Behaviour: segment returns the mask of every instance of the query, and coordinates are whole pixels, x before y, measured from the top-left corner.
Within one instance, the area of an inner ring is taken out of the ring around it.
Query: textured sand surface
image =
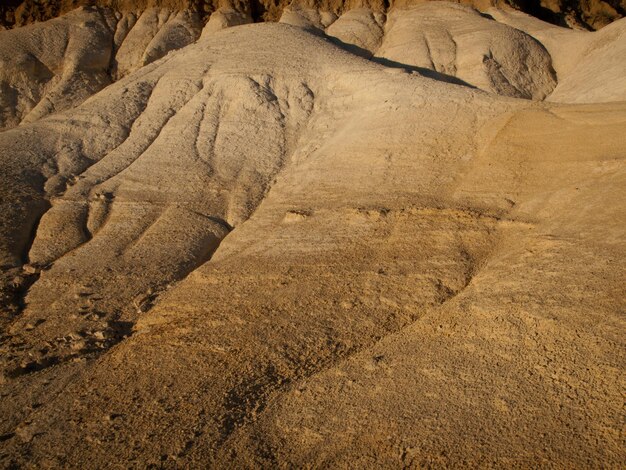
[[[392,9],[386,15],[369,5],[357,5],[344,14],[300,4],[284,9],[279,23],[248,24],[252,18],[228,5],[215,9],[205,25],[189,10],[154,8],[134,13],[87,7],[46,22],[0,32],[1,131],[0,136],[0,308],[0,466],[7,468],[292,468],[498,467],[621,468],[626,464],[624,421],[626,301],[626,19],[594,32],[572,31],[511,10],[490,9],[482,14],[466,6],[437,2]]]

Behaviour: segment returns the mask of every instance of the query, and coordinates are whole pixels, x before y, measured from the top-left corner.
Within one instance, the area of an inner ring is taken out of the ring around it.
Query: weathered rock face
[[[54,18],[79,6],[94,5],[110,7],[122,12],[138,12],[155,7],[175,11],[190,10],[198,14],[206,22],[211,14],[220,8],[229,8],[249,16],[255,21],[277,21],[285,9],[293,4],[339,15],[353,8],[366,7],[385,14],[389,8],[396,6],[407,6],[425,2],[430,0],[398,0],[394,1],[380,0],[299,0],[294,2],[290,0],[42,0],[9,0],[0,5],[0,24],[6,27],[20,26],[37,21],[43,21]],[[486,9],[492,6],[503,6],[508,5],[552,23],[596,30],[626,15],[626,0],[456,0],[460,3],[482,9]]]
[[[521,31],[498,23],[484,17],[477,11],[461,5],[446,3],[427,3],[406,9],[396,8],[389,13],[385,27],[385,34],[380,47],[376,52],[376,56],[394,63],[412,65],[457,78],[473,86],[502,95],[532,99],[544,99],[553,89],[556,83],[550,56],[540,43]]]
[[[626,0],[513,0],[512,5],[527,13],[546,21],[559,25],[597,30],[626,15]]]
[[[536,32],[544,27],[530,27],[528,18],[512,10],[488,9],[485,14],[465,5],[443,2],[420,2],[406,5],[399,3],[385,14],[385,6],[373,4],[351,8],[341,14],[344,7],[326,10],[301,2],[284,8],[278,20],[330,38],[350,52],[386,65],[406,67],[427,76],[475,87],[505,96],[538,100],[585,101],[587,93],[574,97],[568,87],[575,92],[584,81],[595,93],[594,101],[620,98],[623,93],[613,82],[619,82],[625,63],[619,60],[622,49],[615,46],[624,28],[617,24],[594,36],[557,27],[557,36],[565,41],[565,52],[554,49],[552,36]],[[223,6],[212,12],[206,21],[196,9],[175,10],[145,5],[144,9],[119,11],[108,7],[82,7],[47,22],[0,31],[0,129],[7,129],[77,105],[107,85],[142,67],[221,29],[253,22],[253,13],[249,6]],[[573,72],[572,67],[584,59],[591,64],[602,47],[617,58],[598,75],[590,65]],[[492,14],[507,23],[494,21]],[[510,18],[522,18],[522,25],[515,21]]]
[[[37,23],[20,28],[0,32],[0,129],[13,127],[21,123],[31,122],[52,113],[75,106],[107,85],[129,73],[162,57],[172,50],[178,49],[192,43],[199,37],[202,27],[198,15],[188,10],[177,12],[162,8],[149,8],[138,13],[119,13],[107,8],[81,7],[67,14],[44,23]]]

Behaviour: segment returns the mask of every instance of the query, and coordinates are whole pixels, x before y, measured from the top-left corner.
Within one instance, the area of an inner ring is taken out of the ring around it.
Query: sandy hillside
[[[618,20],[594,32],[563,28],[504,6],[414,2],[381,8],[372,2],[335,6],[303,2],[282,7],[274,22],[256,23],[250,7],[225,3],[206,10],[154,3],[136,11],[108,6],[78,8],[60,17],[0,32],[0,468],[358,468],[489,467],[622,468],[626,463],[624,392],[626,388],[626,19]]]

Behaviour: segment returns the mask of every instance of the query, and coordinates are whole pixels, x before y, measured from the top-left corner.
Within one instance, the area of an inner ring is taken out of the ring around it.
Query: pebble
[[[39,269],[36,267],[30,264],[24,264],[22,268],[25,273],[28,274],[35,274],[39,272]]]

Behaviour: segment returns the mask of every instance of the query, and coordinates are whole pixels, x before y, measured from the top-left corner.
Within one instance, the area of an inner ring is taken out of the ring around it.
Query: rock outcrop
[[[21,26],[38,21],[45,21],[61,15],[81,6],[94,6],[109,7],[121,12],[140,12],[153,7],[176,11],[190,10],[201,16],[206,23],[212,13],[221,8],[232,9],[251,18],[255,21],[277,21],[285,10],[295,5],[333,14],[338,16],[352,9],[366,7],[385,15],[390,8],[411,6],[433,0],[399,0],[393,1],[371,0],[263,0],[76,0],[8,0],[0,6],[0,25],[7,27]],[[626,15],[626,0],[458,0],[456,2],[483,10],[495,6],[503,7],[509,6],[537,17],[543,20],[557,25],[597,30]]]

